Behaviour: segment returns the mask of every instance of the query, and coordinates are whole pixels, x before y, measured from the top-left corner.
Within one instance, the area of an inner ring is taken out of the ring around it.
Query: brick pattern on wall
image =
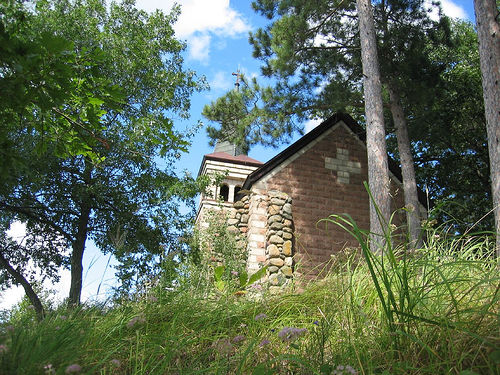
[[[349,157],[349,150],[342,148],[337,148],[337,157],[335,158],[325,157],[325,168],[333,170],[337,172],[337,182],[345,184],[350,184],[350,175],[354,173],[357,174],[361,173],[361,163],[358,161],[351,161]]]
[[[248,215],[248,223],[247,242],[248,258],[247,265],[249,273],[253,273],[260,269],[262,265],[267,262],[266,249],[267,219],[268,197],[265,191],[256,190],[251,191]]]
[[[345,231],[333,223],[319,222],[333,214],[349,213],[361,228],[369,229],[369,212],[368,195],[362,183],[368,180],[366,148],[345,126],[337,126],[329,134],[300,156],[266,180],[266,189],[286,192],[293,200],[293,216],[295,228],[296,252],[294,259],[297,264],[296,271],[307,277],[319,274],[333,253],[341,251],[344,247],[358,247],[357,242]],[[397,197],[401,201],[394,205],[402,208],[402,199]],[[396,188],[392,190],[396,196]]]

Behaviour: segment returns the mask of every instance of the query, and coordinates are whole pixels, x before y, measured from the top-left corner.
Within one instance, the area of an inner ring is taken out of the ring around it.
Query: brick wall
[[[368,180],[366,148],[346,127],[340,125],[334,127],[309,145],[307,150],[302,150],[293,161],[289,161],[254,185],[261,192],[274,190],[288,193],[293,203],[293,217],[295,228],[295,252],[294,261],[298,266],[297,271],[307,277],[318,274],[329,259],[331,254],[339,251],[345,247],[358,247],[357,242],[346,232],[336,225],[321,223],[317,224],[320,219],[326,218],[331,214],[349,213],[359,226],[365,229],[369,229],[369,209],[368,196],[362,182]],[[391,190],[395,199],[392,208],[403,207],[402,188],[393,183]],[[402,221],[400,217],[396,225]]]

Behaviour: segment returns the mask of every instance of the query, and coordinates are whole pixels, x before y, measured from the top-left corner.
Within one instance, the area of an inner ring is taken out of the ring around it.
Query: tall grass
[[[368,250],[367,236],[349,216],[331,216],[327,221],[344,227],[360,240],[360,249],[332,257],[330,271],[325,279],[309,283],[299,294],[292,289],[279,296],[265,295],[257,300],[221,292],[212,286],[212,293],[199,293],[199,283],[183,282],[175,291],[167,291],[159,285],[133,301],[115,302],[114,306],[85,306],[75,311],[55,310],[41,323],[36,322],[31,311],[27,310],[22,318],[3,325],[0,340],[0,374],[64,374],[80,365],[80,374],[348,374],[499,374],[499,278],[495,260],[490,257],[491,244],[486,236],[454,237],[436,230],[429,233],[426,247],[409,254],[403,244],[395,246],[388,240],[379,255]]]

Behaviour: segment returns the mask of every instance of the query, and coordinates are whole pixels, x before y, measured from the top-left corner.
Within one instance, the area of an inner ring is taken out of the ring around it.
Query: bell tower
[[[216,186],[214,185],[210,186],[206,194],[202,194],[196,220],[197,225],[203,225],[204,221],[205,211],[212,209],[231,209],[242,186],[248,175],[261,166],[263,163],[259,161],[242,154],[238,154],[239,150],[235,145],[226,141],[224,142],[218,142],[213,153],[204,155],[198,175],[205,175],[212,176],[216,174],[224,175],[223,180]]]

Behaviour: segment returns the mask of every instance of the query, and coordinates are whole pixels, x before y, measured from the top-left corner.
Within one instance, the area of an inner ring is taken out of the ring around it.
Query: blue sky
[[[189,68],[206,77],[211,89],[192,96],[191,117],[188,121],[177,121],[176,126],[180,129],[197,124],[202,119],[201,112],[204,106],[234,87],[235,77],[231,74],[239,69],[247,76],[260,76],[259,61],[252,58],[252,49],[248,42],[248,33],[266,25],[268,21],[254,12],[251,7],[251,1],[243,0],[177,0],[181,7],[181,14],[174,28],[179,39],[186,41],[187,47],[185,54],[185,68]],[[84,259],[84,277],[83,300],[96,298],[97,290],[102,281],[101,292],[106,291],[113,283],[113,270],[106,266],[109,258],[103,255],[89,243]],[[180,171],[186,170],[196,177],[203,155],[209,153],[213,150],[208,144],[209,140],[203,127],[194,138],[189,153],[182,156],[178,165]],[[473,1],[459,1],[441,0],[444,13],[451,17],[474,19]],[[136,0],[138,7],[150,12],[158,8],[168,13],[175,2],[170,0]],[[258,147],[253,148],[248,155],[264,163],[287,145],[281,145],[278,149]],[[7,307],[20,300],[24,293],[22,288],[13,288],[1,294],[0,307]],[[50,287],[57,291],[58,299],[66,297],[69,290],[69,271],[63,271],[60,284]],[[310,129],[316,122],[311,122],[304,124],[306,130]],[[18,227],[13,233],[14,236],[22,231],[22,227]]]

